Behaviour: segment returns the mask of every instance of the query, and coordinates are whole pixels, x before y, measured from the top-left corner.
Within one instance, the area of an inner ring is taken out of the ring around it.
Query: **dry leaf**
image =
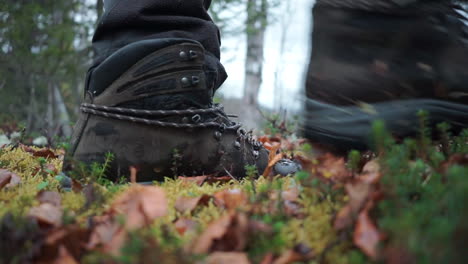
[[[165,216],[168,211],[167,199],[164,191],[162,188],[154,186],[147,186],[135,185],[126,190],[126,191],[117,197],[111,205],[111,212],[115,215],[125,215],[125,227],[129,229],[136,229],[150,224],[157,218]]]
[[[378,246],[380,241],[382,237],[379,231],[373,222],[370,218],[368,214],[368,208],[359,214],[354,232],[353,239],[354,244],[358,247],[370,258],[377,261],[379,254]]]
[[[214,196],[214,201],[215,205],[228,209],[234,209],[246,204],[248,196],[239,189],[227,189],[229,190],[224,190],[216,193],[212,196]]]
[[[313,250],[303,244],[299,244],[292,249],[285,252],[272,263],[275,264],[286,264],[300,262],[306,262],[312,259],[314,256]]]
[[[0,190],[8,184],[9,184],[13,173],[12,173],[9,171],[4,169],[0,169]]]
[[[31,208],[28,215],[34,218],[41,224],[56,226],[60,226],[62,222],[62,219],[63,213],[61,209],[49,203],[43,203],[36,207]]]
[[[40,257],[38,262],[43,263],[51,263],[55,259],[59,259],[60,249],[62,246],[66,250],[68,255],[72,257],[76,260],[78,260],[84,255],[86,250],[85,245],[89,239],[90,232],[89,230],[78,225],[66,225],[52,230],[48,232],[45,240],[41,250],[42,253]]]
[[[74,179],[70,179],[72,180],[72,189],[74,192],[78,192],[78,193],[83,191],[84,188],[81,183]]]
[[[90,239],[87,245],[87,249],[93,249],[100,248],[104,252],[116,255],[120,254],[120,250],[124,244],[126,237],[126,232],[119,223],[109,220],[108,221],[104,221],[96,226],[93,230],[91,234]]]
[[[12,188],[20,184],[21,182],[21,178],[17,175],[13,173],[11,176],[10,182],[4,187],[7,188]]]
[[[254,220],[250,220],[249,223],[249,232],[253,232],[269,233],[273,232],[273,228],[270,225],[260,221]]]
[[[45,166],[46,169],[55,174],[58,174],[59,172],[59,171],[54,164],[49,163],[48,162]]]
[[[229,176],[223,176],[213,177],[209,176],[206,180],[205,182],[208,184],[220,184],[227,183],[233,180],[233,177]]]
[[[212,247],[212,251],[243,251],[247,245],[247,239],[249,227],[249,221],[246,215],[242,213],[234,214],[231,220],[231,224],[227,230],[226,234],[218,241],[216,241]]]
[[[262,143],[265,148],[271,153],[271,151],[276,149],[277,150],[281,145],[281,139],[277,137],[262,136],[258,138],[258,141]]]
[[[187,183],[189,184],[194,183],[199,186],[201,186],[205,181],[208,177],[209,176],[203,176],[185,177],[180,176],[177,178],[183,182],[183,183]]]
[[[184,235],[187,231],[192,230],[194,230],[198,223],[190,219],[182,218],[174,222],[174,226],[179,234],[182,235]]]
[[[70,254],[66,248],[67,247],[61,246],[60,246],[58,251],[58,255],[57,258],[51,263],[58,264],[78,264],[78,263]]]
[[[45,149],[41,149],[36,151],[37,150],[33,150],[32,153],[34,157],[42,157],[47,159],[51,158],[55,158],[59,157],[50,149],[46,148]]]
[[[380,171],[380,166],[377,160],[371,160],[364,165],[363,170],[363,171],[359,177],[360,180],[370,184],[374,184],[378,183],[382,175]]]
[[[290,188],[281,192],[281,196],[283,200],[288,201],[294,202],[298,200],[300,192],[298,188],[297,187],[293,187],[291,188]]]
[[[260,263],[261,264],[272,264],[274,259],[274,254],[270,252],[271,253],[268,253],[265,255]]]
[[[59,193],[50,191],[41,191],[37,194],[37,198],[40,203],[48,203],[54,206],[59,207],[61,206],[61,197]]]
[[[263,174],[263,177],[267,177],[270,176],[271,173],[274,165],[283,158],[283,154],[281,153],[277,153],[280,147],[280,145],[276,145],[270,150],[269,157],[269,161],[267,166]]]
[[[303,218],[304,216],[302,209],[303,208],[301,204],[297,202],[289,201],[284,201],[284,211],[286,215],[293,216],[299,218]]]
[[[167,200],[163,189],[155,186],[151,186],[133,185],[115,199],[106,215],[94,218],[96,225],[91,234],[90,240],[87,246],[90,250],[99,247],[105,252],[115,255],[119,254],[127,236],[127,231],[137,229],[149,225],[157,218],[165,216],[168,211]],[[123,216],[124,227],[118,219]]]
[[[345,187],[349,200],[346,206],[345,206],[340,210],[335,218],[334,225],[335,230],[341,230],[345,228],[350,227],[356,218],[360,210],[361,210],[368,199],[371,191],[372,190],[372,186],[366,183],[357,181],[350,183],[346,183]]]
[[[208,195],[204,194],[204,195],[196,197],[180,197],[176,200],[175,205],[175,209],[179,212],[184,213],[188,211],[189,212],[193,211],[196,207],[201,206],[207,206],[212,197]]]
[[[248,258],[246,253],[238,252],[214,252],[207,257],[206,262],[208,264],[249,264],[250,262]]]
[[[315,174],[326,179],[334,180],[332,181],[337,182],[342,182],[348,180],[352,176],[351,172],[347,169],[345,161],[343,157],[337,157],[329,153],[326,153],[317,159],[318,163],[312,170],[313,174]]]
[[[209,224],[207,228],[203,231],[201,235],[196,238],[190,250],[191,253],[198,254],[205,254],[209,252],[216,240],[219,240],[226,234],[227,230],[231,224],[232,218],[232,214],[228,214]]]
[[[215,251],[239,251],[244,250],[247,242],[248,226],[248,218],[243,214],[230,213],[211,223],[208,226],[202,233],[202,234],[195,239],[189,251],[194,254],[204,254]]]
[[[0,169],[0,191],[3,187],[10,188],[11,188],[17,185],[21,182],[21,178],[17,175],[14,173],[8,170],[4,169]]]

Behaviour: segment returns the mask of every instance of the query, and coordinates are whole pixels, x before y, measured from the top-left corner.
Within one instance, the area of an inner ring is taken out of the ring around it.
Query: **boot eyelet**
[[[192,121],[195,123],[199,123],[201,120],[201,116],[199,114],[195,114],[197,115],[192,116]]]
[[[181,51],[179,54],[179,56],[180,58],[185,60],[186,58],[187,60],[187,53],[185,51]]]
[[[254,142],[253,147],[253,148],[255,151],[259,151],[260,150],[260,146],[256,143],[258,142]]]
[[[194,59],[198,57],[198,55],[196,51],[192,50],[190,50],[189,53],[189,59]]]
[[[218,129],[219,132],[224,133],[226,129],[226,125],[225,124],[221,124]]]
[[[243,128],[239,128],[237,131],[237,135],[239,136],[243,136],[246,135],[246,130]]]
[[[220,141],[222,136],[222,133],[218,132],[220,131],[215,131],[214,136],[217,141]]]
[[[252,152],[254,159],[256,159],[256,161],[259,157],[259,152],[255,150]]]
[[[238,150],[242,149],[241,148],[241,143],[239,141],[235,141],[234,143],[234,147]]]
[[[200,83],[200,79],[199,76],[192,76],[191,78],[191,82],[192,86],[195,86],[199,84]]]

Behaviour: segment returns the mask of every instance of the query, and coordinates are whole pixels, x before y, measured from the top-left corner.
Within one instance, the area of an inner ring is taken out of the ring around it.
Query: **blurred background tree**
[[[72,124],[76,117],[79,103],[82,98],[86,68],[90,65],[93,56],[91,40],[95,25],[103,12],[103,0],[2,0],[0,4],[0,77],[0,124],[12,119],[24,125],[29,133],[37,133],[48,136],[70,136]],[[246,53],[244,93],[245,100],[249,105],[257,106],[257,98],[261,82],[264,47],[264,36],[267,25],[271,22],[270,15],[273,8],[279,5],[280,0],[213,0],[210,12],[214,19],[221,29],[223,35],[245,37],[247,45]]]
[[[77,0],[2,0],[0,4],[0,74],[0,91],[2,95],[0,99],[0,110],[3,119],[11,118],[24,123],[28,131],[36,131],[49,136],[56,135],[69,136],[71,132],[70,122],[76,114],[76,106],[81,98],[85,71],[91,59],[90,37],[96,17],[90,12],[91,8],[85,2]]]
[[[210,12],[214,20],[218,25],[223,33],[228,35],[235,34],[245,34],[246,40],[246,51],[244,73],[244,91],[243,95],[244,101],[248,106],[254,107],[258,107],[258,97],[260,88],[262,81],[262,75],[264,56],[265,32],[269,23],[275,20],[270,19],[273,9],[280,6],[281,3],[288,3],[289,0],[284,1],[276,0],[213,0]]]

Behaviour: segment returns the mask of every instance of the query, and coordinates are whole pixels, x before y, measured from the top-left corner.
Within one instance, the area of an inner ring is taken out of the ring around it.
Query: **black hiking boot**
[[[194,40],[172,38],[137,41],[122,48],[91,69],[88,77],[85,99],[80,109],[81,115],[75,127],[71,153],[73,159],[87,164],[104,161],[107,152],[113,153],[114,158],[106,174],[108,178],[115,179],[129,175],[129,169],[131,165],[138,169],[137,181],[163,180],[166,176],[229,175],[236,178],[245,177],[245,167],[249,165],[256,166],[259,173],[263,172],[268,162],[268,151],[237,123],[230,120],[220,105],[213,104],[212,100],[214,92],[225,79],[219,80],[221,65],[216,57],[205,51],[201,44]]]
[[[337,150],[366,149],[370,147],[372,125],[375,120],[383,120],[390,131],[398,138],[415,135],[419,130],[418,110],[427,111],[432,126],[442,122],[449,123],[454,131],[468,127],[468,54],[466,26],[461,16],[448,1],[398,1],[380,0],[376,1],[362,0],[349,1],[341,0],[319,0],[313,10],[314,27],[313,36],[313,50],[307,78],[307,93],[305,129],[305,136],[314,141],[331,146]]]

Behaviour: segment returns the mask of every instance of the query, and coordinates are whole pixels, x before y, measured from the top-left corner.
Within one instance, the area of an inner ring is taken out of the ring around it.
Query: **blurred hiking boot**
[[[307,77],[305,134],[309,139],[344,150],[353,148],[364,149],[369,147],[372,123],[376,120],[384,120],[388,129],[398,138],[414,135],[419,129],[417,113],[420,109],[428,112],[431,125],[446,121],[456,131],[468,126],[468,44],[466,20],[455,8],[461,8],[446,1],[382,0],[373,1],[367,0],[318,0],[313,10],[314,27],[312,39],[313,49]]]
[[[256,166],[259,173],[263,172],[268,162],[268,151],[237,123],[230,120],[221,106],[212,102],[214,92],[224,80],[226,74],[218,59],[205,50],[201,44],[196,41],[185,39],[169,38],[137,41],[120,49],[90,70],[88,77],[85,99],[80,109],[81,114],[74,130],[71,153],[74,159],[89,164],[95,162],[104,162],[105,154],[109,152],[114,154],[114,159],[106,175],[112,179],[128,176],[130,165],[138,169],[137,181],[163,180],[165,176],[230,175],[236,178],[245,177],[245,167],[249,165]]]

